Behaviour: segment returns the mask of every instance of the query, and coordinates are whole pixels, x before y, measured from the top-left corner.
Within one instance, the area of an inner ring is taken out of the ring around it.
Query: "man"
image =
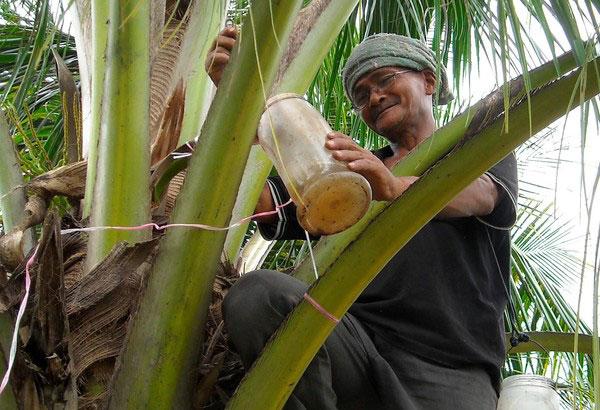
[[[504,360],[503,313],[507,301],[510,245],[509,229],[515,220],[517,187],[515,157],[510,155],[463,190],[390,261],[363,293],[336,327],[307,369],[285,407],[292,409],[495,409],[500,375],[499,369]],[[373,153],[360,147],[348,137],[335,131],[328,136],[325,145],[336,159],[346,162],[349,169],[363,175],[371,184],[374,199],[390,201],[399,197],[418,177],[395,177],[389,169],[434,132],[435,126],[432,109],[434,103],[446,103],[451,97],[443,67],[437,67],[433,52],[419,41],[398,35],[382,34],[369,37],[355,48],[343,71],[344,88],[355,109],[368,126],[387,139],[391,145]],[[285,274],[263,270],[246,274],[233,286],[224,302],[224,316],[230,338],[247,369],[257,357],[270,336],[302,297],[308,286]],[[273,218],[259,220],[259,230],[269,239],[304,237],[292,207],[286,207]],[[212,78],[218,80],[235,40],[235,31],[226,29],[217,40],[207,60],[207,68]],[[270,178],[257,207],[258,212],[271,210],[288,200],[289,196],[279,178]],[[436,69],[441,69],[441,85],[437,88]],[[220,63],[219,67],[210,67],[211,61]]]

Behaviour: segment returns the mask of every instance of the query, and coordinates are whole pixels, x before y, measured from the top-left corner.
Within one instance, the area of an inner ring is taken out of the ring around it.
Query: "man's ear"
[[[422,71],[423,76],[425,81],[425,89],[426,95],[431,95],[435,92],[436,86],[436,79],[434,71],[428,70],[427,69]]]

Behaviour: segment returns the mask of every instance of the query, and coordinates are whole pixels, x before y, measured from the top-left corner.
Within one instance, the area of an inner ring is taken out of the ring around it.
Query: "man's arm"
[[[334,158],[347,163],[348,168],[364,176],[370,183],[373,193],[373,199],[383,201],[393,201],[405,192],[419,177],[407,176],[400,177],[393,175],[383,162],[370,151],[361,147],[350,138],[340,133],[334,132],[329,135],[325,146],[331,150]],[[482,175],[457,195],[436,217],[440,219],[489,215],[500,201],[502,197],[496,183],[487,175]]]
[[[483,175],[470,184],[451,201],[446,206],[437,216],[438,219],[478,216],[484,216],[489,215],[500,202],[501,196],[497,186],[488,175]]]
[[[268,184],[265,184],[261,193],[255,209],[255,214],[273,211],[275,210],[275,204],[272,195],[268,186]],[[256,221],[262,223],[273,223],[277,222],[278,218],[278,214],[271,214],[264,216],[260,216],[253,218]]]
[[[500,202],[501,196],[497,186],[488,175],[483,175],[470,184],[448,203],[436,216],[437,219],[445,219],[465,217],[482,216],[489,215]],[[389,201],[394,200],[407,190],[409,186],[417,180],[417,177],[399,177],[392,174],[391,177],[396,181],[389,184],[396,186],[396,189],[390,191],[394,192],[393,196],[383,199]]]
[[[514,224],[516,217],[517,181],[515,156],[511,154],[460,192],[435,218],[442,219],[469,217],[475,217],[485,224],[498,229],[509,229]],[[408,188],[418,177],[395,177],[381,160],[368,151],[351,142],[353,148],[349,151],[361,150],[365,155],[358,155],[354,152],[348,153],[349,149],[341,149],[340,145],[328,142],[325,146],[331,149],[334,157],[347,163],[349,168],[362,174],[370,183],[375,199],[391,201],[395,199],[408,189]],[[269,238],[300,239],[302,233],[295,218],[294,206],[290,205],[276,215],[260,218],[261,232],[265,232]],[[273,189],[265,187],[257,206],[257,213],[275,209],[273,196],[277,197],[277,203],[284,204],[290,196],[279,178],[275,180],[271,178],[269,182]],[[335,139],[345,147],[349,145],[349,141],[339,141],[340,134],[334,132],[327,140]]]
[[[467,187],[444,208],[437,216],[438,219],[444,219],[473,216],[484,216],[490,214],[500,199],[499,191],[494,182],[487,175],[483,175]],[[261,230],[268,238],[279,239],[298,239],[295,217],[294,212],[288,212],[287,219],[289,220],[280,227],[276,227],[283,222],[279,213],[263,216],[255,217],[254,220],[260,224]],[[275,203],[269,185],[265,184],[256,206],[255,213],[261,213],[275,210]],[[407,178],[393,176],[400,181],[399,185],[408,186],[418,178],[414,177]],[[407,180],[401,183],[402,178]]]

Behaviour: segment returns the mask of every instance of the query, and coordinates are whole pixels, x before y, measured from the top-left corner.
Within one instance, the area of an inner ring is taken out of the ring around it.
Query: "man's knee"
[[[267,341],[288,314],[299,301],[308,286],[294,278],[278,272],[266,270],[261,270],[245,274],[232,286],[223,302],[223,315],[229,338],[240,355],[245,366],[249,367],[258,355]]]
[[[274,314],[285,316],[298,302],[307,287],[301,282],[285,274],[269,270],[257,270],[245,274],[232,286],[223,302],[223,313],[226,324],[238,325],[231,322],[252,322]]]

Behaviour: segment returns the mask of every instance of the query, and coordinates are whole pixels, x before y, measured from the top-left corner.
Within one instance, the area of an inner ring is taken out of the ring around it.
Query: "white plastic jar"
[[[498,403],[497,410],[560,410],[560,397],[556,390],[556,383],[552,380],[543,376],[535,375],[515,375],[503,379],[500,397]]]
[[[259,142],[272,161],[297,207],[298,222],[310,233],[320,235],[334,234],[348,228],[358,221],[367,212],[371,199],[371,189],[367,180],[359,174],[348,170],[346,164],[333,158],[330,151],[325,148],[326,136],[332,130],[321,114],[299,95],[290,93],[273,96],[267,103],[267,108],[261,117],[258,129]]]

